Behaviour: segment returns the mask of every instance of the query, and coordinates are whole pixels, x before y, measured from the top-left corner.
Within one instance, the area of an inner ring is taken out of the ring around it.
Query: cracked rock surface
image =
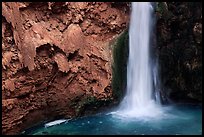
[[[80,111],[73,106],[73,102],[80,107],[77,108],[85,107],[83,105],[79,106],[79,102],[87,98],[94,98],[101,101],[114,99],[112,97],[111,81],[112,75],[111,64],[112,60],[111,41],[127,28],[129,17],[129,7],[127,3],[123,3],[117,4],[113,2],[41,2],[37,3],[33,2],[2,2],[2,134],[17,134],[30,127],[43,121],[50,120],[60,116],[68,118],[78,116]]]

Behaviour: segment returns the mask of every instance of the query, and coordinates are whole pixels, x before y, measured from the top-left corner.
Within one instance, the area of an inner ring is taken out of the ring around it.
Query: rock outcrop
[[[122,31],[126,29],[129,19],[129,8],[128,3],[100,2],[8,2],[3,2],[2,5],[2,134],[16,134],[21,132],[25,129],[30,127],[43,121],[50,120],[60,117],[74,117],[83,114],[83,111],[87,105],[99,104],[103,104],[113,99],[111,86],[112,74],[111,64],[112,62],[112,50],[111,43]]]
[[[157,46],[158,50],[159,62],[161,69],[161,80],[163,87],[162,91],[164,96],[175,102],[192,103],[198,103],[202,102],[202,2],[158,2],[157,13],[158,17],[157,24]]]

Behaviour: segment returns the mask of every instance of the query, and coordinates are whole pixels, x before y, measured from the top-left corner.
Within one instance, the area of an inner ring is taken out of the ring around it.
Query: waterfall
[[[153,23],[153,8],[150,2],[132,2],[132,9],[130,22],[129,33],[129,53],[127,69],[127,88],[126,94],[119,107],[117,113],[129,117],[138,117],[142,116],[153,117],[158,115],[162,113],[161,109],[160,100],[159,94],[153,86],[157,85],[158,78],[157,77],[157,64],[151,64],[150,55],[150,45],[151,47],[150,39],[151,27]],[[154,95],[155,97],[151,96]]]

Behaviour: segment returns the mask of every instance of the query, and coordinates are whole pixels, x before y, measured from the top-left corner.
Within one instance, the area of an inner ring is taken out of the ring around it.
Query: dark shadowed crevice
[[[124,92],[126,88],[127,78],[127,66],[128,52],[129,54],[128,47],[129,49],[128,42],[128,30],[126,29],[117,39],[113,46],[113,56],[112,73],[112,86],[113,94],[114,98],[118,101],[120,101],[124,95]]]

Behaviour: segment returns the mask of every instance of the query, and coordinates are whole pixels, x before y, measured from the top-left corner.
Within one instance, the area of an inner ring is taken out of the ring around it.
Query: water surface
[[[45,125],[39,126],[29,131],[27,131],[23,134],[42,135],[46,134],[51,135],[202,135],[202,110],[200,106],[181,105],[177,106],[168,107],[164,108],[165,112],[159,118],[143,117],[139,118],[139,117],[135,118],[131,117],[129,118],[118,115],[114,113],[101,113],[96,115],[83,117],[77,119],[67,120],[66,122],[48,127],[45,127]],[[148,113],[153,113],[152,111]]]

